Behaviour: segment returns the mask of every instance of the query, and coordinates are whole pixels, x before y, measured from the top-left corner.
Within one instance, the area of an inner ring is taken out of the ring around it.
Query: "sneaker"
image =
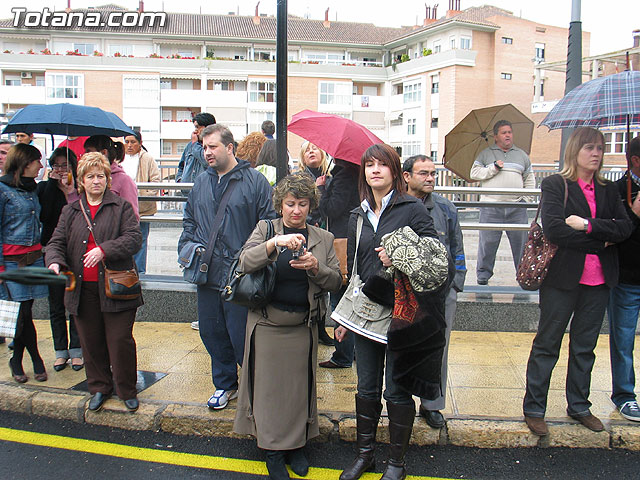
[[[215,391],[208,401],[207,404],[208,407],[215,410],[223,409],[227,406],[229,401],[235,399],[238,395],[237,390],[222,390],[220,389]]]
[[[638,405],[637,401],[628,401],[619,407],[619,411],[621,415],[626,419],[631,421],[640,422],[640,408]]]
[[[192,330],[199,330],[199,321],[194,321],[190,323]]]

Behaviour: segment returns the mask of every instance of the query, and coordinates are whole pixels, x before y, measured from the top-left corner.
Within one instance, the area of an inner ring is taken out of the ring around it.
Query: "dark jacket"
[[[463,291],[466,274],[467,273],[462,233],[458,218],[457,209],[449,200],[438,194],[433,193],[424,197],[422,201],[432,217],[436,231],[440,240],[446,247],[452,260],[455,265],[455,274],[452,286],[457,292]]]
[[[115,270],[131,269],[135,267],[133,256],[140,248],[142,241],[142,236],[137,218],[130,203],[107,189],[104,195],[102,203],[93,219],[94,239],[104,252],[106,267]],[[74,291],[65,292],[65,306],[71,314],[77,315],[83,280],[83,256],[86,252],[89,235],[87,224],[81,209],[80,200],[84,206],[87,216],[91,218],[87,205],[86,196],[82,194],[81,199],[64,207],[57,226],[46,247],[45,261],[47,266],[57,262],[63,270],[70,270],[75,274],[77,283]],[[100,310],[104,312],[117,312],[139,307],[143,303],[141,297],[133,300],[116,300],[105,297],[104,272],[102,264],[98,264],[99,272],[99,280]]]
[[[268,218],[272,219],[276,217],[271,201],[272,189],[265,177],[250,166],[249,162],[238,159],[238,165],[218,181],[218,173],[211,167],[196,179],[185,206],[183,221],[183,231],[178,244],[178,253],[187,242],[194,242],[207,245],[210,239],[212,225],[221,199],[231,180],[238,182],[230,198],[220,225],[209,271],[207,286],[214,288],[221,289],[225,286],[227,273],[235,256],[254,229],[259,220]]]
[[[328,229],[336,238],[347,238],[350,212],[360,204],[358,188],[358,180],[359,170],[356,165],[345,166],[337,165],[333,168],[331,180],[324,193],[320,199],[319,212],[321,216],[327,219]]]
[[[544,283],[560,289],[571,289],[577,286],[582,275],[586,254],[597,254],[602,266],[606,285],[612,289],[618,282],[618,265],[617,248],[610,246],[605,248],[605,242],[620,243],[630,236],[633,225],[628,217],[620,198],[616,185],[612,183],[601,185],[594,180],[594,186],[596,202],[596,217],[592,218],[587,201],[577,181],[567,180],[568,196],[566,208],[563,208],[565,187],[562,176],[556,174],[544,179],[542,183],[541,212],[543,231],[548,240],[559,247],[550,264]],[[568,226],[564,220],[571,215],[577,215],[590,220],[591,232],[578,231]]]
[[[406,194],[399,194],[395,191],[388,205],[379,218],[378,228],[375,233],[373,228],[361,206],[353,210],[349,222],[347,252],[348,274],[351,275],[355,248],[355,241],[357,218],[358,214],[363,217],[363,224],[358,251],[357,272],[363,282],[366,282],[369,277],[379,272],[383,267],[377,253],[374,249],[380,246],[381,237],[386,234],[405,226],[409,226],[420,236],[438,237],[434,227],[432,218],[419,200]]]
[[[640,285],[640,218],[634,214],[627,202],[627,180],[629,173],[627,172],[623,177],[616,182],[617,187],[628,215],[634,225],[631,235],[628,239],[618,245],[619,267],[620,267],[619,278],[619,282],[625,284]],[[640,187],[635,182],[631,181],[631,200],[633,201],[640,191]]]
[[[190,142],[185,148],[181,157],[175,179],[178,182],[187,183],[194,182],[197,177],[208,168],[208,164],[204,157],[203,145],[199,142]]]
[[[38,183],[36,190],[41,207],[40,218],[42,224],[41,243],[43,246],[47,244],[53,233],[57,225],[62,210],[67,204],[67,200],[63,192],[58,186],[58,180],[51,178],[46,181]]]

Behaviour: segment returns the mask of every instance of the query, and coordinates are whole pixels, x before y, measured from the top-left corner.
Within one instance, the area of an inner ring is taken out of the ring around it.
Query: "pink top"
[[[605,283],[605,280],[601,263],[598,256],[594,254],[586,254],[583,272],[579,283],[582,284],[592,286],[601,285]],[[588,184],[578,178],[578,183],[584,194],[590,209],[591,217],[595,219],[596,213],[596,204],[595,193],[593,185],[593,180]],[[587,232],[588,233],[592,232],[592,227],[590,222]]]

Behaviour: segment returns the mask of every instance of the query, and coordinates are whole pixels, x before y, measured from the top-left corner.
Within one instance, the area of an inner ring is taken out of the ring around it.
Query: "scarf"
[[[30,192],[35,191],[37,184],[33,177],[27,177],[21,176],[19,182],[17,186],[13,174],[7,174],[0,177],[0,182],[12,187],[24,190]]]

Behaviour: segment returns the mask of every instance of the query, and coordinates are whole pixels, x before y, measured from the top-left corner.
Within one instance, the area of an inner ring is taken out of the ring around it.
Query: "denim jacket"
[[[0,182],[0,265],[4,265],[4,261],[1,246],[5,244],[16,245],[31,246],[40,242],[41,229],[40,214],[41,209],[36,192],[37,191],[28,191],[10,186]]]

